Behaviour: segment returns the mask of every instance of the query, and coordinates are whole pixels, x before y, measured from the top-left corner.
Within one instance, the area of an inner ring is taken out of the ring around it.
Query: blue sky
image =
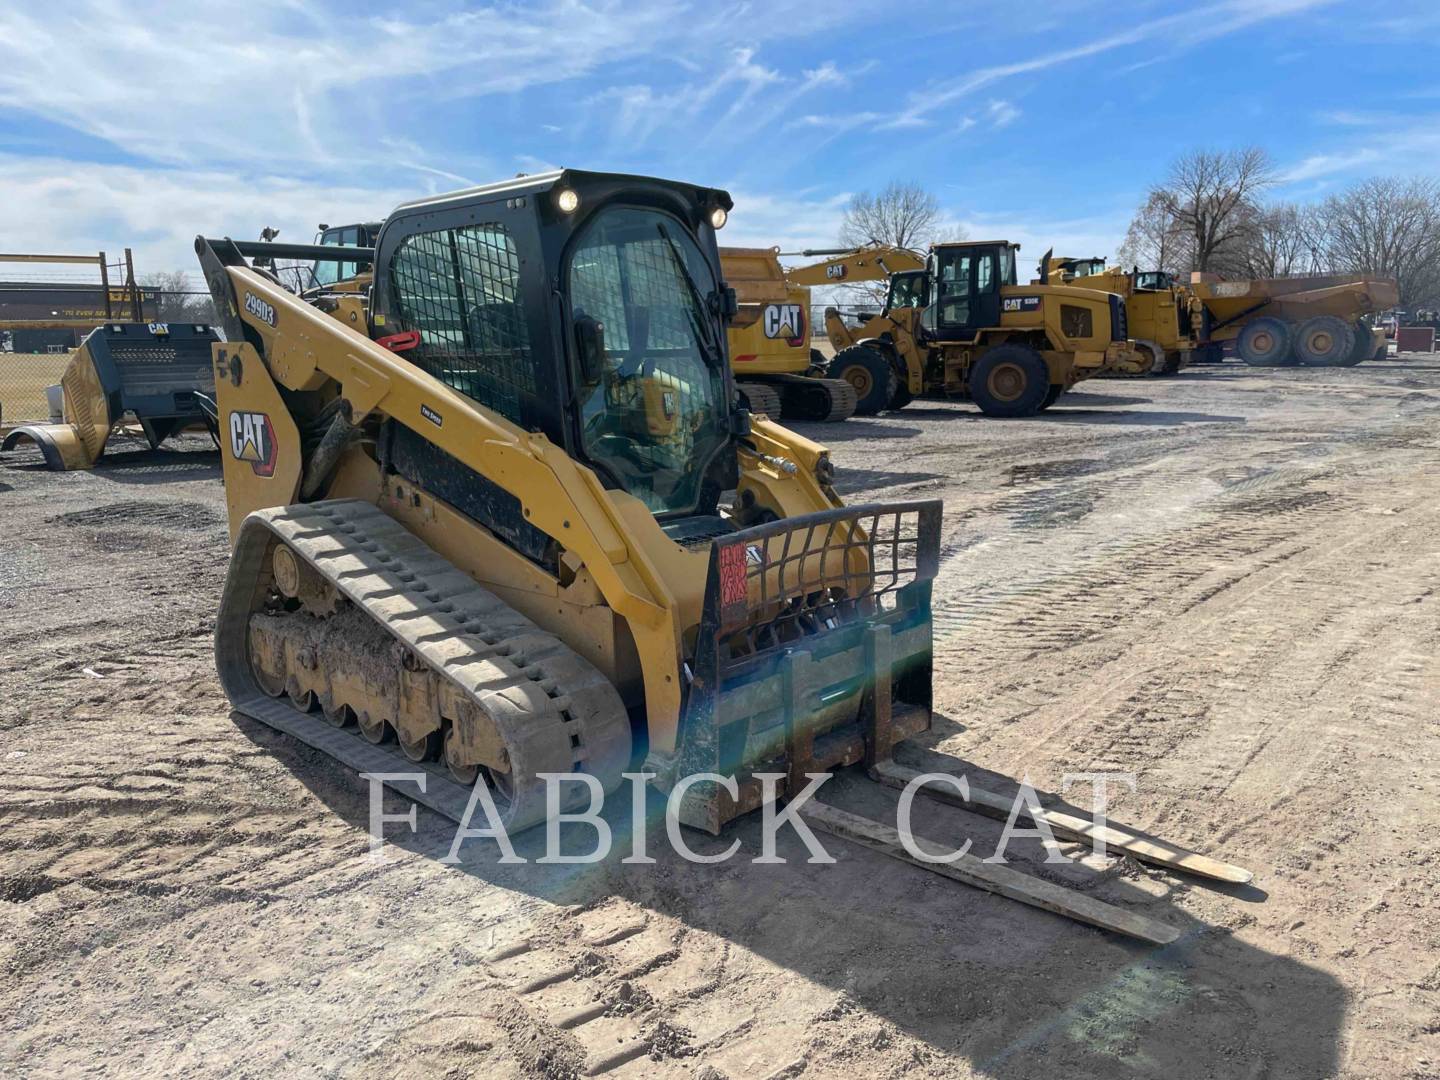
[[[1433,0],[1138,0],[1010,0],[1006,3],[686,3],[670,0],[466,4],[434,0],[413,4],[287,0],[158,4],[76,0],[0,9],[0,249],[78,252],[133,246],[142,270],[194,269],[190,241],[197,232],[252,237],[270,223],[288,240],[308,240],[317,222],[381,216],[402,199],[556,165],[660,174],[729,188],[737,201],[724,241],[791,247],[832,244],[847,197],[895,179],[919,181],[936,192],[949,222],[969,233],[1079,254],[1113,254],[1133,208],[1175,155],[1198,146],[1265,145],[1285,177],[1275,196],[1305,200],[1375,172],[1434,173],[1440,165],[1440,8]]]

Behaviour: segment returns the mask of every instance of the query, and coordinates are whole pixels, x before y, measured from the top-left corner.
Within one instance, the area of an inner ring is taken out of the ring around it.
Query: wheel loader
[[[1189,364],[1199,344],[1198,335],[1202,322],[1203,308],[1192,292],[1176,283],[1168,273],[1161,271],[1140,271],[1137,266],[1128,273],[1119,267],[1107,267],[1105,258],[1076,259],[1047,255],[1040,268],[1039,283],[1055,282],[1114,293],[1124,298],[1129,335],[1134,344],[1133,353],[1107,374],[1156,376],[1176,373]]]
[[[1017,243],[994,241],[932,245],[925,268],[891,275],[885,310],[857,327],[849,325],[835,308],[826,311],[826,331],[835,352],[829,374],[855,384],[860,400],[856,411],[865,415],[903,407],[922,393],[970,399],[989,417],[1025,417],[1047,409],[1072,385],[1120,362],[1130,352],[1124,303],[1119,296],[1091,289],[1043,284],[1020,286],[1016,280]]]
[[[918,862],[894,827],[803,796],[811,774],[862,763],[880,783],[905,787],[915,776],[892,761],[893,746],[931,727],[931,583],[939,569],[939,502],[840,503],[826,449],[742,407],[726,356],[725,327],[736,301],[722,277],[715,236],[732,205],[725,191],[649,178],[562,169],[402,204],[384,220],[373,247],[269,244],[197,238],[196,249],[226,335],[212,350],[233,550],[214,635],[219,676],[233,706],[462,823],[482,790],[510,833],[586,802],[586,784],[573,784],[548,806],[545,776],[584,774],[608,794],[635,768],[669,796],[680,823],[713,833],[758,806],[791,799],[801,820],[947,876],[1147,941],[1173,941],[1176,928],[969,855]],[[294,293],[255,261],[273,257],[373,264],[369,288]],[[1244,880],[1245,870],[1108,826],[1101,835],[1138,858],[1224,880]],[[1062,836],[1094,836],[1097,825],[1035,806],[1026,811]],[[971,790],[967,807],[1005,815],[1010,800]]]
[[[779,248],[720,248],[721,266],[727,280],[737,293],[738,309],[728,328],[731,360],[738,388],[752,410],[786,420],[835,421],[846,419],[857,410],[857,389],[844,379],[828,378],[828,360],[810,345],[811,287],[887,279],[890,273],[924,266],[923,259],[908,250],[879,246],[851,249],[811,250],[795,253],[805,257],[826,256],[822,262],[796,267],[783,267]]]

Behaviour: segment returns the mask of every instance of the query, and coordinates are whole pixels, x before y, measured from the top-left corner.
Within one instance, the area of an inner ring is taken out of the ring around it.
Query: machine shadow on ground
[[[1109,410],[1069,407],[1062,401],[1044,414],[1044,421],[1054,423],[1096,423],[1118,426],[1160,426],[1164,427],[1219,423],[1243,425],[1247,422],[1245,416],[1176,411],[1145,411]]]
[[[535,866],[545,847],[543,827],[513,838],[526,865],[500,865],[491,840],[468,840],[454,869],[482,884],[565,905],[592,905],[617,897],[733,944],[836,994],[813,1024],[834,1022],[856,1003],[942,1054],[961,1056],[983,1075],[1020,1080],[1042,1075],[1192,1078],[1223,1076],[1316,1077],[1336,1074],[1345,995],[1333,977],[1285,956],[1265,953],[1191,917],[1170,899],[1213,886],[1122,861],[1099,873],[1079,864],[1045,865],[1038,840],[1014,841],[1006,855],[1011,865],[1126,908],[1137,907],[1183,931],[1177,943],[1163,947],[1147,946],[935,876],[830,836],[820,837],[835,864],[808,865],[808,851],[789,829],[781,830],[778,848],[785,865],[757,865],[762,833],[759,813],[733,823],[719,839],[685,829],[685,841],[697,852],[714,855],[739,840],[737,856],[719,865],[697,865],[683,860],[666,842],[661,800],[652,793],[646,826],[652,865],[620,865],[631,846],[630,792],[623,787],[602,814],[615,836],[611,857],[600,865]],[[235,713],[238,729],[285,765],[320,801],[354,828],[357,853],[368,843],[368,790],[355,774],[300,743]],[[980,857],[993,852],[1001,824],[922,798],[915,805],[916,832],[953,847],[970,838]],[[821,801],[892,823],[898,792],[879,787],[851,768],[828,780]],[[417,833],[396,826],[387,843],[437,861],[450,851],[455,826],[421,807]],[[1015,781],[974,770],[962,761],[909,745],[898,755],[916,765],[968,774],[975,783],[1010,791]],[[595,830],[566,824],[560,832],[562,850],[577,855],[594,849]],[[1263,900],[1263,890],[1242,888],[1227,894],[1245,905]],[[386,812],[405,813],[412,803],[387,791]],[[856,961],[856,953],[892,958],[882,967]],[[523,938],[526,927],[513,926],[504,935]],[[1232,924],[1243,925],[1245,912],[1233,909]]]

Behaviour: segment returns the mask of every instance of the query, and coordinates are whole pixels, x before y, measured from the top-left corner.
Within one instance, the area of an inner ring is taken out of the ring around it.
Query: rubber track
[[[281,540],[438,675],[462,690],[479,711],[494,722],[510,754],[516,799],[499,807],[508,830],[524,829],[545,819],[544,788],[538,773],[584,771],[597,777],[607,793],[618,788],[630,754],[630,720],[616,690],[592,664],[485,589],[376,507],[360,500],[338,500],[259,511],[245,520],[233,554],[216,631],[217,668],[234,708],[295,737],[360,771],[428,774],[423,794],[409,779],[390,783],[396,790],[456,820],[462,817],[471,792],[436,765],[410,763],[395,747],[369,744],[355,731],[339,729],[264,693],[247,660],[250,615],[261,608],[270,579],[268,557],[274,540]],[[589,796],[577,790],[567,802],[584,802]]]

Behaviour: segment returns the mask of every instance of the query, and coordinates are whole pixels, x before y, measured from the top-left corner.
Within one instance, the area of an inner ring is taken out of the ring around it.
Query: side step
[[[808,823],[828,833],[871,848],[925,870],[1087,924],[1161,946],[1179,939],[1179,929],[1005,866],[989,864],[968,853],[949,863],[931,863],[916,858],[903,846],[898,831],[886,824],[812,801],[801,806],[797,814]],[[944,848],[917,836],[913,844],[926,854],[949,855]]]
[[[1227,883],[1244,884],[1254,879],[1251,871],[1138,833],[1125,827],[1111,823],[1100,829],[1091,819],[1060,811],[1041,809],[1039,816],[1057,837],[1090,842],[1101,838],[1108,848],[1123,852],[1143,862]],[[995,818],[1007,820],[1012,810],[1012,799],[984,789],[971,788],[968,802],[954,788],[926,786],[921,792],[927,797]],[[923,773],[886,760],[876,765],[871,771],[874,778],[892,788],[904,789]]]

